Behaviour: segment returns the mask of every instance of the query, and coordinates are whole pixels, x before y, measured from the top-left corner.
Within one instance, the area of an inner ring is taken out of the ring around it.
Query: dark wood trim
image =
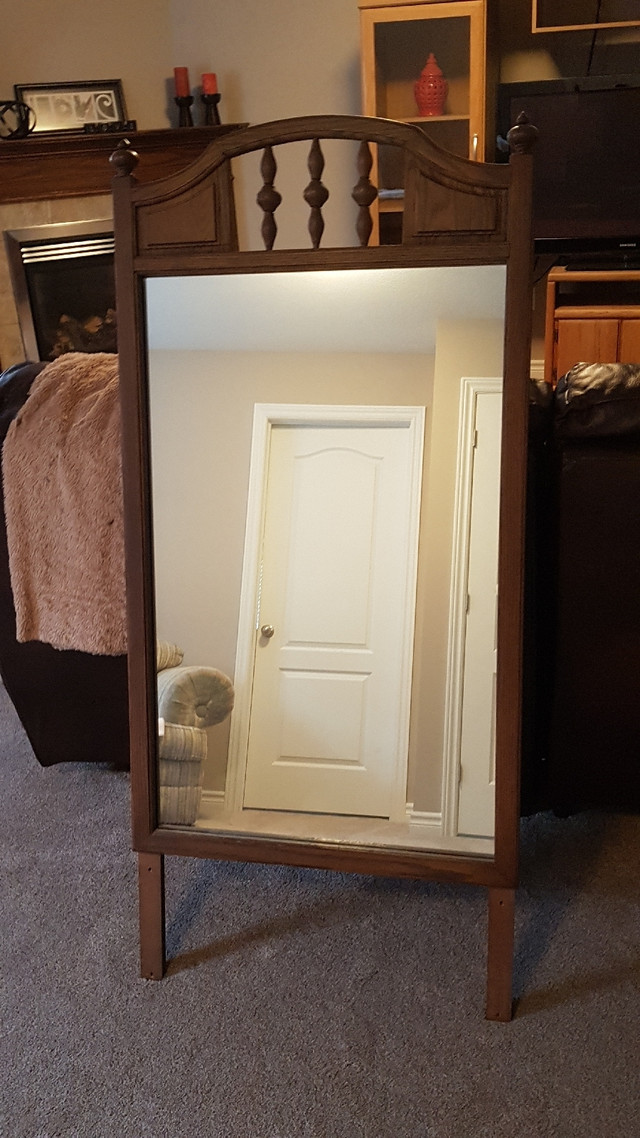
[[[507,1023],[511,1020],[513,1007],[512,986],[514,935],[515,889],[490,888],[488,892],[488,933],[486,1019]]]
[[[426,265],[471,265],[504,264],[508,259],[509,247],[507,241],[490,247],[469,245],[462,256],[458,248],[454,250],[440,246],[377,246],[364,249],[349,248],[314,250],[310,248],[278,250],[267,252],[227,252],[198,254],[191,252],[183,252],[177,265],[175,254],[143,254],[134,256],[135,271],[147,277],[190,275],[194,273],[225,272],[271,272],[363,268],[406,267]]]
[[[498,663],[496,709],[496,800],[495,857],[502,876],[513,886],[517,885],[519,844],[524,558],[528,431],[528,386],[530,367],[531,309],[531,282],[533,278],[533,244],[529,225],[522,220],[531,217],[532,159],[530,154],[513,154],[509,165],[512,175],[508,218],[509,254],[507,268],[501,470],[501,487],[498,592]]]
[[[148,428],[143,280],[134,273],[134,235],[129,201],[130,187],[129,181],[121,178],[120,192],[114,195],[114,231],[116,236],[115,276],[118,307],[118,322],[123,483],[124,491],[125,566],[127,587],[129,722],[131,765],[132,821],[134,847],[140,849],[140,839],[157,825],[157,796],[155,654],[155,628],[150,486],[149,477],[143,474],[149,470],[149,433]],[[148,747],[153,746],[153,757],[148,759]]]
[[[470,855],[439,854],[429,850],[386,848],[379,846],[353,846],[346,843],[336,843],[245,835],[229,835],[194,829],[167,828],[156,829],[135,849],[185,856],[335,870],[354,873],[480,885],[508,886],[493,858]]]
[[[226,133],[235,132],[241,123],[222,126],[140,131],[126,134],[93,134],[43,138],[33,135],[23,140],[0,142],[0,204],[93,195],[110,193],[112,172],[108,159],[119,142],[125,139],[144,157],[139,177],[143,182],[160,179],[179,171],[194,161],[211,143]]]
[[[159,980],[164,976],[166,956],[164,856],[156,854],[140,854],[138,858],[139,890],[140,962],[141,976],[146,979]]]
[[[184,169],[157,186],[138,185],[132,198],[137,205],[149,205],[177,197],[209,177],[221,165],[240,155],[288,143],[328,138],[368,142],[375,145],[390,145],[400,147],[416,166],[444,187],[466,189],[476,195],[506,189],[510,182],[508,165],[474,163],[435,146],[418,126],[385,119],[378,119],[361,116],[318,115],[292,119],[279,120],[226,133],[213,141],[211,148],[194,162],[188,170]],[[405,195],[405,207],[413,187]],[[149,179],[142,175],[139,180],[147,183]]]

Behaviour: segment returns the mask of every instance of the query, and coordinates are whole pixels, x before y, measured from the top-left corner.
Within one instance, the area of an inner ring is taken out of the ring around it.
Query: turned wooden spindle
[[[359,207],[356,225],[356,230],[361,247],[367,246],[373,227],[373,220],[371,216],[370,207],[377,196],[377,189],[370,181],[369,176],[373,163],[373,159],[369,145],[366,141],[362,141],[358,150],[357,163],[358,181],[352,190],[352,197]]]
[[[321,177],[325,162],[317,137],[313,140],[308,159],[308,169],[311,176],[311,181],[303,192],[303,197],[311,209],[308,227],[314,250],[319,248],[324,228],[324,219],[322,215],[322,209],[329,196],[329,192],[322,182]]]
[[[274,188],[274,182],[277,169],[277,165],[271,146],[266,146],[263,153],[260,169],[264,183],[256,198],[257,203],[264,212],[261,230],[263,240],[266,250],[270,251],[273,247],[277,231],[277,225],[275,221],[274,214],[282,200],[282,195]]]

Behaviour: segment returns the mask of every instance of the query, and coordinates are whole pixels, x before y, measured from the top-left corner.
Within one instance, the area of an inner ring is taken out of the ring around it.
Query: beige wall
[[[168,126],[177,113],[172,100],[173,66],[188,66],[193,88],[199,84],[202,71],[216,71],[222,96],[221,112],[224,122],[259,121],[308,113],[360,113],[358,11],[356,0],[269,0],[269,4],[246,0],[110,0],[108,4],[82,0],[24,0],[3,10],[0,52],[1,98],[11,97],[13,84],[116,78],[123,80],[128,112],[141,129]]]
[[[177,62],[189,66],[193,78],[208,70],[217,72],[222,97],[221,108],[225,120],[258,122],[300,114],[360,112],[358,0],[271,0],[257,3],[253,0],[170,0],[173,25],[173,45]]]
[[[0,74],[3,78],[1,98],[11,98],[13,84],[122,78],[128,113],[142,129],[167,126],[165,79],[171,72],[173,53],[170,5],[167,0],[111,0],[107,3],[97,3],[92,0],[24,0],[19,4],[3,4],[0,44]]]

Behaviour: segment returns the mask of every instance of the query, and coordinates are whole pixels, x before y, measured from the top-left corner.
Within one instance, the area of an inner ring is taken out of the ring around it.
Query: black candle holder
[[[193,96],[188,95],[186,96],[175,96],[174,100],[179,109],[179,116],[178,127],[194,127],[191,111],[191,107],[194,101]]]
[[[221,125],[218,108],[221,97],[220,93],[202,93],[201,98],[205,110],[204,125],[208,126],[217,125]]]

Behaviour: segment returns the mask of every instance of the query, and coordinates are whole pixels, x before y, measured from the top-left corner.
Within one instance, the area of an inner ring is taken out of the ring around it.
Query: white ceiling
[[[455,266],[206,276],[148,279],[147,286],[149,348],[155,349],[190,350],[299,352],[312,351],[369,352],[434,352],[436,321],[443,319],[495,319],[504,317],[505,266]]]

